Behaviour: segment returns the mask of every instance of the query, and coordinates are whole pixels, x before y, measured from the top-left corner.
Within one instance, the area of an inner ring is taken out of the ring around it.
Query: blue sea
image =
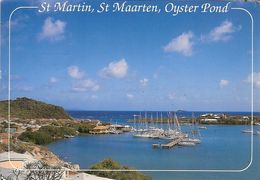
[[[116,135],[85,135],[79,136],[69,139],[60,140],[49,145],[49,149],[61,158],[67,161],[81,165],[81,169],[87,169],[92,165],[106,158],[110,157],[124,165],[130,166],[137,169],[148,170],[197,169],[242,169],[246,167],[250,161],[251,152],[250,149],[250,134],[243,133],[240,131],[251,127],[244,125],[207,125],[207,129],[200,130],[202,143],[193,147],[175,147],[171,149],[152,149],[152,143],[162,143],[162,140],[154,139],[134,138],[131,133]],[[246,179],[255,180],[260,180],[260,136],[254,136],[254,144],[253,163],[246,171],[234,173],[188,172],[143,172],[151,176],[156,180],[186,180],[193,179],[197,180],[206,179],[214,180],[231,179],[242,180]],[[128,119],[132,119],[134,114],[141,113],[137,112],[86,111],[69,111],[70,115],[75,118],[90,119],[98,119],[103,121],[121,124],[127,124]],[[225,114],[234,115],[250,115],[250,112],[224,112]],[[182,111],[178,113],[178,117],[190,117],[193,113]],[[156,112],[147,112],[148,116],[152,115],[154,117],[158,116]],[[183,131],[188,131],[190,126],[182,126]],[[195,112],[194,115],[198,116],[207,112]],[[260,126],[254,128],[260,131]],[[167,126],[166,124],[162,125],[158,124],[158,126]],[[162,115],[167,116],[166,111]],[[213,112],[216,113],[224,113],[222,112]],[[259,113],[254,114],[259,115]]]

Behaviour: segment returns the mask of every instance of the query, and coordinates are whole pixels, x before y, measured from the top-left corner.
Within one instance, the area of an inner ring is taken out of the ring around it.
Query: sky
[[[11,98],[22,97],[27,97],[59,105],[68,110],[175,110],[210,111],[250,111],[251,105],[251,74],[254,74],[254,111],[260,111],[260,59],[259,48],[260,22],[255,20],[255,33],[254,72],[251,71],[251,25],[250,18],[244,11],[234,10],[221,14],[203,13],[171,15],[166,13],[154,14],[143,13],[133,14],[114,13],[98,14],[70,13],[39,13],[34,9],[16,11],[12,18],[11,47]],[[2,0],[1,66],[2,72],[0,100],[8,99],[8,18],[11,11],[20,5],[37,6],[41,3],[28,0],[20,1]],[[253,15],[255,19],[259,18],[259,4],[232,3],[232,7],[242,7],[248,9]],[[184,3],[201,5],[201,1],[186,1]],[[99,1],[87,1],[96,5]],[[183,4],[185,1],[174,1],[178,4]],[[157,1],[150,1],[156,3],[162,3]]]

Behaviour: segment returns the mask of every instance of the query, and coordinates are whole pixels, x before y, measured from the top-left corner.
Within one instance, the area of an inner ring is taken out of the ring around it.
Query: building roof
[[[109,127],[110,126],[97,126],[92,130],[107,130]]]
[[[0,138],[8,138],[8,133],[0,133]]]
[[[69,178],[64,179],[67,180],[113,180],[111,179],[100,177],[97,176],[84,173],[79,173]]]
[[[25,154],[18,153],[11,151],[10,154],[10,161],[23,161],[30,162],[35,161],[35,160],[32,155],[31,155],[28,153],[23,153]],[[9,153],[7,152],[2,152],[4,153],[0,153],[0,162],[9,161]]]

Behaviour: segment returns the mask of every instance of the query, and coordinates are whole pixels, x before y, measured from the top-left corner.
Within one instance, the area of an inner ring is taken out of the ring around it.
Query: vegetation
[[[149,180],[153,179],[149,176],[147,176],[137,171],[92,171],[87,173],[93,174],[98,176],[103,177],[119,180],[128,180],[132,179],[137,180]],[[109,158],[104,160],[103,161],[92,166],[91,169],[96,169],[96,170],[100,169],[107,170],[134,170],[126,166],[123,166]]]
[[[42,132],[49,134],[53,139],[58,139],[62,138],[66,135],[70,135],[73,136],[77,134],[77,133],[76,129],[70,127],[62,126],[43,126],[37,131]]]
[[[95,126],[95,125],[87,123],[74,123],[72,124],[73,123],[67,125],[67,126],[75,129],[80,133],[86,133],[86,134],[90,132]]]
[[[77,133],[75,129],[68,127],[49,126],[44,126],[39,129],[39,130],[34,132],[30,131],[23,132],[18,138],[22,141],[29,142],[31,142],[38,145],[45,145],[50,143],[58,139],[64,138],[65,135],[76,135]]]
[[[11,174],[7,177],[3,177],[1,174],[0,177],[1,179],[14,180],[24,179],[27,180],[61,180],[64,172],[60,166],[51,166],[46,163],[41,161],[37,161],[37,162],[30,163],[25,166],[25,169],[28,170],[28,171],[16,169],[13,170],[12,174]],[[33,170],[30,169],[35,169]]]
[[[29,119],[70,119],[70,116],[66,113],[62,107],[44,103],[45,102],[38,101],[24,97],[23,98],[19,98],[10,101],[11,110],[11,114],[10,112],[12,118]],[[8,101],[6,100],[4,101],[0,101],[0,116],[5,118],[7,117],[8,109]]]
[[[59,121],[54,121],[50,124],[53,126],[68,127],[74,129],[80,133],[89,133],[89,131],[94,130],[92,129],[96,126],[92,123],[81,121],[67,121],[61,120]]]
[[[27,151],[25,146],[23,144],[17,143],[12,143],[11,141],[10,146],[11,151],[13,151],[19,153],[25,153]],[[0,143],[0,152],[7,152],[8,150],[8,145],[6,144]]]
[[[218,119],[217,120],[216,118],[217,122],[203,121],[203,119],[207,118],[211,119],[215,119],[215,117],[213,116],[209,116],[205,117],[200,117],[195,119],[195,123],[196,122],[200,124],[213,124],[238,125],[248,125],[251,123],[251,119],[250,117],[247,119],[243,119],[243,116],[232,116],[222,117]],[[135,120],[131,119],[127,121],[133,123],[135,122],[140,123],[162,123],[166,124],[168,123],[172,124],[173,122],[173,120],[168,118],[158,119],[160,120],[147,118],[145,119],[141,119]],[[188,123],[192,123],[193,122],[192,118],[179,118],[178,120],[180,124]],[[256,122],[260,123],[260,116],[254,116],[254,122]]]
[[[32,169],[38,169],[35,171],[36,170],[31,171],[27,171],[26,178],[26,179],[35,180],[59,180],[61,179],[64,172],[60,166],[51,166],[46,163],[47,162],[38,161],[36,162],[27,164],[24,168],[29,170]],[[38,170],[40,171],[37,171]]]
[[[46,132],[42,132],[38,131],[34,132],[30,131],[25,131],[27,132],[23,132],[18,138],[23,141],[27,142],[31,142],[35,144],[41,145],[45,145],[52,142],[53,140],[51,136]]]

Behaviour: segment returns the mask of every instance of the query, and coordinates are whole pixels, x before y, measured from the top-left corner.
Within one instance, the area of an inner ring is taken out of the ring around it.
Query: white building
[[[209,118],[204,118],[206,119],[201,119],[201,122],[208,122],[213,123],[217,123],[219,121],[217,119]]]

